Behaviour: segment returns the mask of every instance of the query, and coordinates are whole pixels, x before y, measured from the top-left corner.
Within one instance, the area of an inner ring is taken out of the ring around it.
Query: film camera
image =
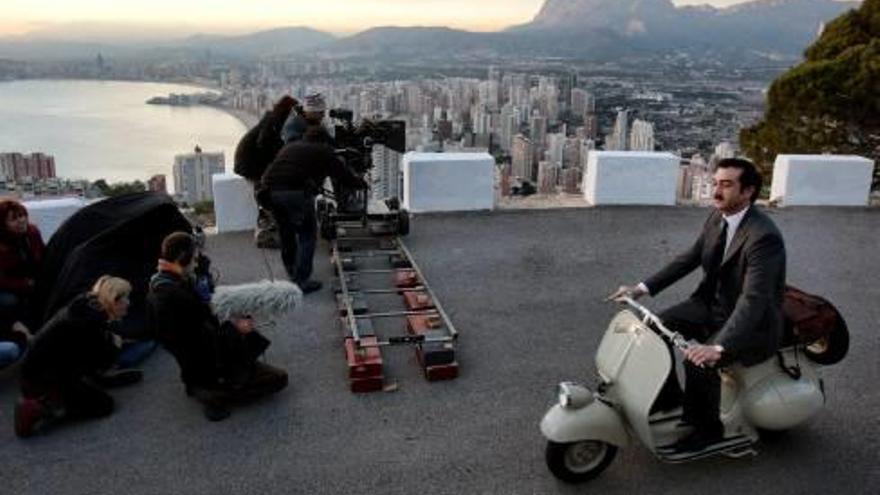
[[[401,153],[405,152],[406,142],[405,121],[383,120],[379,121],[363,120],[356,125],[353,122],[353,111],[345,109],[331,109],[329,113],[330,118],[336,120],[335,129],[335,143],[337,152],[356,173],[364,176],[372,167],[372,148],[376,145],[383,145],[388,148]]]
[[[348,167],[369,184],[369,174],[373,168],[372,153],[374,146],[381,145],[403,154],[406,149],[406,122],[396,120],[373,120],[365,119],[355,124],[353,111],[339,108],[329,110],[329,117],[334,120],[334,145],[337,155]],[[392,216],[395,226],[405,223],[406,228],[397,230],[408,230],[408,214],[400,209],[400,204],[398,198],[389,198],[384,200],[389,212],[380,213],[370,212],[369,207],[370,190],[357,190],[346,187],[334,181],[332,195],[333,203],[318,203],[322,236],[326,239],[334,239],[336,222],[360,220],[365,226],[369,220],[386,220]]]

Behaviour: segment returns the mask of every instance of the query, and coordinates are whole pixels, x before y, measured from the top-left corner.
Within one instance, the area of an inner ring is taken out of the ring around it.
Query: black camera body
[[[381,145],[398,152],[403,153],[406,149],[406,121],[388,120],[372,121],[365,118],[356,125],[353,123],[354,111],[346,109],[331,109],[328,117],[337,121],[334,130],[334,142],[337,156],[341,158],[347,166],[363,179],[373,167],[372,158],[372,150],[375,145]],[[339,211],[347,213],[366,213],[368,190],[351,190],[334,182],[334,194]]]
[[[353,111],[346,109],[331,109],[329,113],[330,118],[339,122],[335,125],[335,134],[334,138],[337,150],[348,150],[368,156],[374,145],[382,145],[388,148],[401,153],[405,152],[406,144],[406,125],[405,121],[389,120],[372,121],[365,118],[355,126],[353,122]],[[365,167],[367,161],[362,161],[363,165],[349,164],[359,173],[368,171],[370,167]]]

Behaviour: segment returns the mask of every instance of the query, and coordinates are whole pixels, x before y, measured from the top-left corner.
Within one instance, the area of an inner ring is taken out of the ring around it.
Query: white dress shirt
[[[727,233],[724,253],[726,254],[739,226],[750,207],[749,205],[739,212],[731,215],[722,215],[723,219],[727,224]]]

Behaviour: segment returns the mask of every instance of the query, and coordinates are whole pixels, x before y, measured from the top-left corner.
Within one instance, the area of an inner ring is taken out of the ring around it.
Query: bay
[[[60,80],[27,80],[0,83],[0,152],[42,152],[55,156],[57,177],[94,180],[103,178],[111,182],[140,180],[145,181],[155,174],[166,174],[169,189],[173,189],[172,165],[176,154],[192,152],[197,144],[204,152],[224,152],[227,171],[231,171],[234,149],[246,128],[240,120],[224,111],[209,107],[179,107],[146,104],[147,99],[172,93],[189,93],[206,91],[202,88],[175,84],[139,82]]]

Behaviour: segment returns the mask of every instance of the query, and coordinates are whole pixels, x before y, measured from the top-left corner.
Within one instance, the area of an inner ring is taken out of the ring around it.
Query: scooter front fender
[[[620,447],[629,446],[630,438],[623,420],[618,412],[606,404],[596,399],[588,405],[579,409],[564,408],[558,404],[553,406],[545,415],[540,424],[542,434],[550,441],[558,443],[568,443],[585,440],[599,440]]]

